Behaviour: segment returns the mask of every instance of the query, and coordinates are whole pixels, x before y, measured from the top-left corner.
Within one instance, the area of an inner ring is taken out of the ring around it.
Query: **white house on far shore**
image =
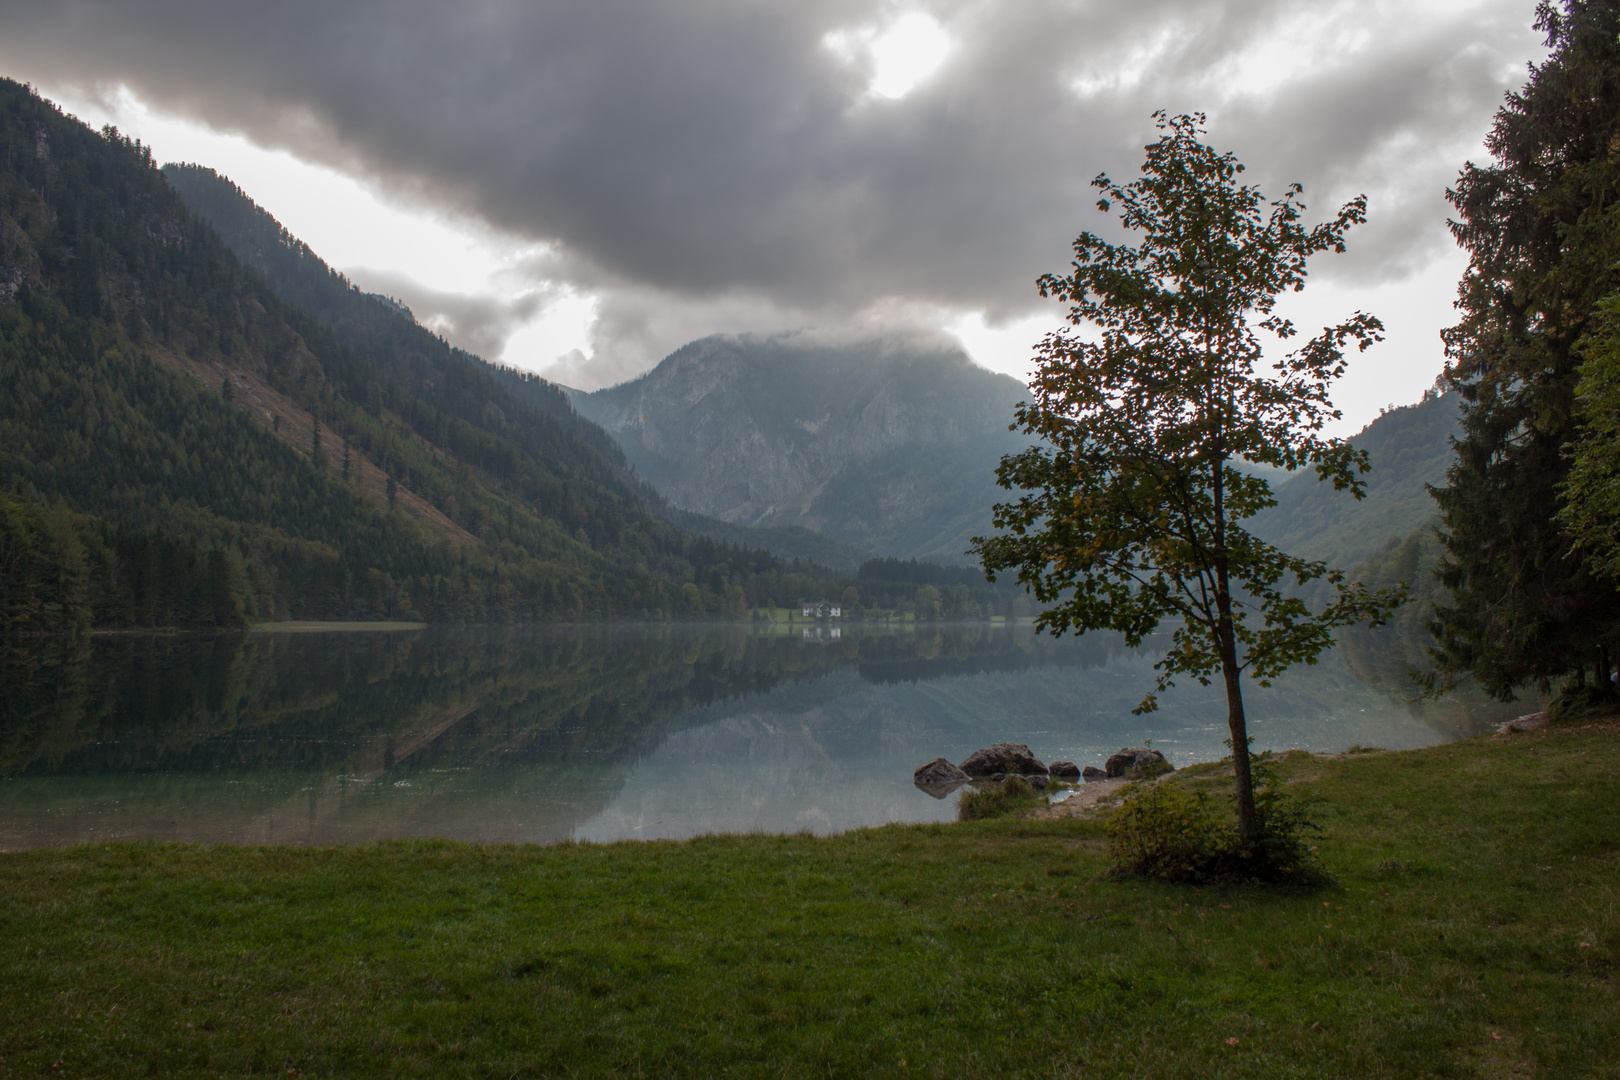
[[[824,600],[814,603],[805,603],[802,607],[802,616],[808,618],[841,618],[841,605]]]

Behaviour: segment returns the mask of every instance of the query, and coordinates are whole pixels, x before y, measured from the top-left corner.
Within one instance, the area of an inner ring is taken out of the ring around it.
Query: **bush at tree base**
[[[1208,795],[1167,784],[1140,786],[1131,792],[1108,822],[1110,875],[1192,884],[1256,881],[1308,885],[1323,884],[1328,878],[1305,838],[1306,831],[1321,831],[1309,818],[1312,803],[1287,797],[1273,770],[1256,768],[1255,810],[1260,827],[1255,840],[1245,843],[1236,827],[1218,820]]]

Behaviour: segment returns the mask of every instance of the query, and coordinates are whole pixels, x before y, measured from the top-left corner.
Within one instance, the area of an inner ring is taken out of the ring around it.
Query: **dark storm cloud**
[[[1087,182],[1101,168],[1128,179],[1156,108],[1210,111],[1213,138],[1255,165],[1268,190],[1300,178],[1317,212],[1364,189],[1373,199],[1373,222],[1355,248],[1349,270],[1371,280],[1407,272],[1443,234],[1422,224],[1443,215],[1442,189],[1480,137],[1504,87],[1518,83],[1535,45],[1529,0],[1500,0],[1425,21],[1400,18],[1403,6],[1291,4],[1276,0],[947,0],[913,5],[935,13],[959,44],[937,77],[897,103],[863,98],[868,73],[825,47],[827,33],[882,21],[900,8],[877,0],[682,0],[584,0],[580,3],[146,0],[0,0],[0,61],[11,75],[86,89],[123,83],[152,104],[358,174],[407,197],[477,215],[503,229],[556,245],[544,273],[603,296],[599,343],[632,370],[683,339],[666,340],[708,313],[729,329],[848,320],[880,299],[1014,314],[1032,305],[1032,278],[1064,264],[1069,238],[1098,223]],[[1233,62],[1304,9],[1326,29],[1276,58],[1291,71],[1279,84],[1246,92]],[[1364,33],[1378,11],[1396,32]]]

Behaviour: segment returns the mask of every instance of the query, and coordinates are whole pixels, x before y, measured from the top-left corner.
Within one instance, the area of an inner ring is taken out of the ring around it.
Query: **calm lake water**
[[[0,685],[0,850],[131,838],[238,843],[334,844],[397,837],[436,837],[498,843],[669,838],[721,831],[830,832],[887,822],[951,820],[956,800],[937,800],[911,784],[913,769],[938,755],[957,760],[993,741],[1026,742],[1041,759],[1099,765],[1110,752],[1149,740],[1178,765],[1225,755],[1224,695],[1190,681],[1161,696],[1161,711],[1141,718],[1129,713],[1152,684],[1153,653],[1128,651],[1108,638],[1054,641],[1022,626],[946,625],[892,630],[856,626],[769,632],[738,627],[686,626],[107,637]],[[1528,707],[1454,703],[1413,708],[1396,693],[1358,683],[1335,654],[1265,690],[1249,685],[1246,700],[1256,748],[1342,749],[1353,744],[1406,749],[1476,734]]]

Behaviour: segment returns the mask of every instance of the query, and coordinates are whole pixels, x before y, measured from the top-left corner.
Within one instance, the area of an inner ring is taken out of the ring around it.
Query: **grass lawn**
[[[830,838],[746,836],[558,848],[504,848],[428,842],[314,850],[126,844],[0,855],[0,1076],[509,1076],[1620,1077],[1620,733],[1613,728],[1530,733],[1406,753],[1284,760],[1299,789],[1323,796],[1321,852],[1339,884],[1318,893],[1182,888],[1105,880],[1102,832],[1096,821],[993,820],[952,826],[892,827]]]

